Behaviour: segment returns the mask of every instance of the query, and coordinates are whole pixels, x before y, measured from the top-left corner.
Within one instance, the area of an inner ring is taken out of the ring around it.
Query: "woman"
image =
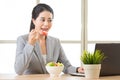
[[[47,35],[47,33],[50,29],[52,25],[52,21],[54,17],[54,14],[52,9],[49,5],[40,3],[42,4],[40,4],[36,5],[33,9],[32,14],[32,18],[30,27],[30,31],[29,34],[23,35],[18,37],[17,42],[16,56],[15,65],[14,64],[16,73],[20,75],[23,74],[43,74],[47,73],[45,66],[46,63],[51,62],[59,62],[63,63],[65,67],[64,68],[63,72],[66,73],[72,73],[77,71],[78,72],[83,72],[83,69],[81,67],[77,67],[77,68],[72,66],[66,57],[61,45],[59,39],[52,37]]]

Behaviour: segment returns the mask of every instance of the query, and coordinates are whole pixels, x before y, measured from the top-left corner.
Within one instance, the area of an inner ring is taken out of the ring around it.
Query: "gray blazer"
[[[45,63],[44,63],[40,48],[39,44],[37,41],[36,44],[33,46],[29,44],[28,43],[28,34],[20,36],[17,39],[17,43],[16,54],[15,63],[14,65],[16,73],[20,75],[23,74],[46,74],[47,72],[45,67]],[[47,36],[46,41],[47,53],[46,58],[47,56],[46,61],[47,63],[52,61],[57,62],[62,62],[64,65],[65,66],[63,72],[66,73],[72,73],[76,72],[76,67],[73,67],[68,60],[64,52],[60,43],[59,39],[49,36]]]

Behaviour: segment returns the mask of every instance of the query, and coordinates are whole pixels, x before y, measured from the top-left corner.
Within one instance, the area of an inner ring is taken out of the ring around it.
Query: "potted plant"
[[[105,58],[104,52],[103,54],[100,50],[96,50],[96,51],[92,53],[93,52],[84,51],[82,55],[81,56],[81,60],[83,64],[83,66],[85,73],[85,77],[88,78],[99,78],[101,66],[101,63]]]

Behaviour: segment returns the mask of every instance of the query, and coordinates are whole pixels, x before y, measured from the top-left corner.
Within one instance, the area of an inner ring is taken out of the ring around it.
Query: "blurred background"
[[[81,56],[83,50],[89,50],[90,52],[94,51],[95,43],[120,43],[120,17],[120,13],[119,9],[120,5],[120,0],[0,0],[0,29],[0,74],[15,74],[14,68],[14,64],[16,51],[16,40],[18,36],[29,33],[30,24],[31,18],[31,13],[34,6],[39,3],[46,3],[50,5],[53,8],[55,16],[53,21],[53,25],[49,33],[49,35],[59,38],[66,54],[72,65],[76,66],[81,66],[80,58],[80,54]]]

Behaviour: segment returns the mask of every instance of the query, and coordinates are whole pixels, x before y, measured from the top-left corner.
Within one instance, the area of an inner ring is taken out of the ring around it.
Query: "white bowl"
[[[46,68],[51,77],[56,77],[60,76],[60,75],[64,68],[64,66],[46,66]]]

